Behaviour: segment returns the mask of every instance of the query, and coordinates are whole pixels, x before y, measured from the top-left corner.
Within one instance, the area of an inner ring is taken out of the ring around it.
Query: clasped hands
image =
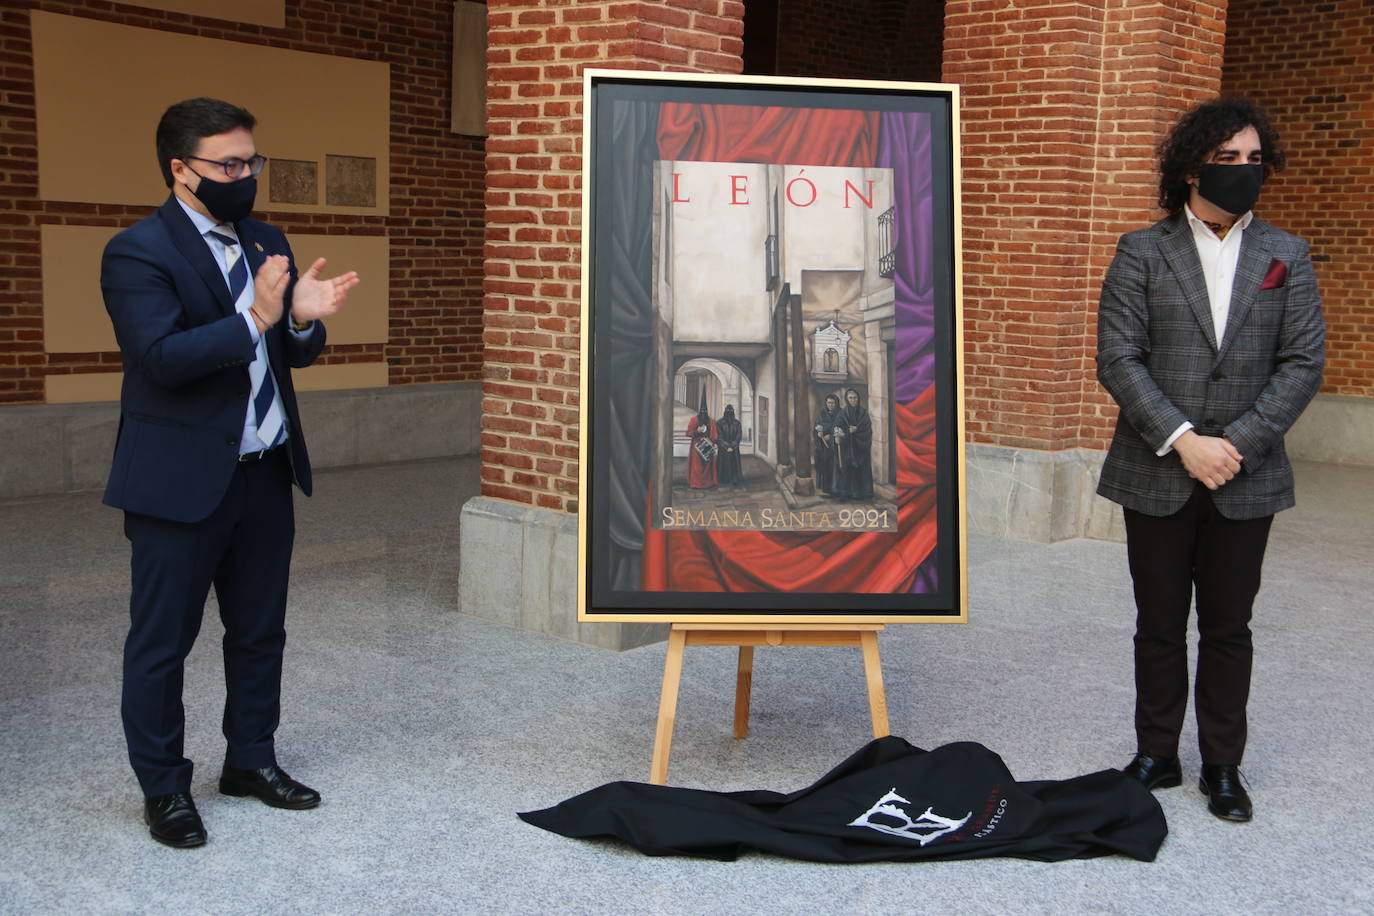
[[[1173,448],[1179,455],[1185,469],[1191,477],[1201,482],[1211,490],[1215,490],[1229,481],[1240,471],[1243,457],[1228,438],[1198,435],[1194,430],[1187,430],[1174,443]]]
[[[291,309],[293,320],[302,323],[330,316],[338,312],[349,291],[359,283],[358,273],[352,271],[330,279],[320,279],[319,275],[327,260],[319,257],[297,280],[293,293]],[[254,299],[252,311],[260,333],[280,321],[283,315],[285,292],[290,281],[290,260],[284,255],[269,255],[259,268],[254,279]]]

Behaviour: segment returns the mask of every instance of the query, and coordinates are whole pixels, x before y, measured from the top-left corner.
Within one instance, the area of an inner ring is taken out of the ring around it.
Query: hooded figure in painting
[[[742,437],[742,424],[735,414],[733,405],[726,405],[723,417],[717,424],[718,436],[716,443],[720,449],[717,459],[717,475],[719,484],[724,485],[741,486],[743,482],[741,459],[739,450]]]
[[[719,435],[716,424],[710,417],[704,396],[698,413],[692,417],[686,428],[686,433],[690,440],[688,452],[688,469],[687,478],[689,487],[695,489],[711,488],[717,485],[717,457],[718,449],[715,442]]]
[[[841,424],[840,400],[835,394],[825,396],[824,405],[820,410],[813,431],[813,463],[816,482],[823,496],[834,496],[837,486],[836,473],[838,469],[838,458],[836,430]]]
[[[838,442],[837,487],[833,494],[843,499],[860,500],[870,500],[874,496],[871,459],[872,431],[871,418],[866,408],[862,405],[859,393],[851,387],[846,392],[846,405],[840,410],[837,437]]]

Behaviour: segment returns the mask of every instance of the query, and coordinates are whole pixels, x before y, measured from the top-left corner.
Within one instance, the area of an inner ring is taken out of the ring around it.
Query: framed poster
[[[581,435],[578,620],[771,623],[964,621],[966,616],[957,111],[957,87],[949,85],[587,70],[585,76]]]

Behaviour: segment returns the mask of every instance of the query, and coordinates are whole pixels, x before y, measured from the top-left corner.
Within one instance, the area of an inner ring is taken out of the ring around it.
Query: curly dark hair
[[[1241,98],[1221,98],[1198,104],[1184,114],[1157,147],[1160,176],[1158,204],[1170,214],[1180,212],[1189,198],[1190,186],[1186,180],[1197,175],[1211,153],[1226,140],[1248,127],[1254,127],[1260,137],[1266,178],[1283,169],[1286,163],[1279,136],[1263,110],[1251,101]]]

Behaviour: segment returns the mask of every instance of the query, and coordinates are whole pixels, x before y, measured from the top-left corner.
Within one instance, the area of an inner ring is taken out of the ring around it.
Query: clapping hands
[[[292,296],[291,313],[294,321],[305,322],[327,317],[337,313],[348,294],[361,280],[355,270],[329,279],[320,279],[319,275],[326,262],[325,258],[318,258],[298,279]]]

